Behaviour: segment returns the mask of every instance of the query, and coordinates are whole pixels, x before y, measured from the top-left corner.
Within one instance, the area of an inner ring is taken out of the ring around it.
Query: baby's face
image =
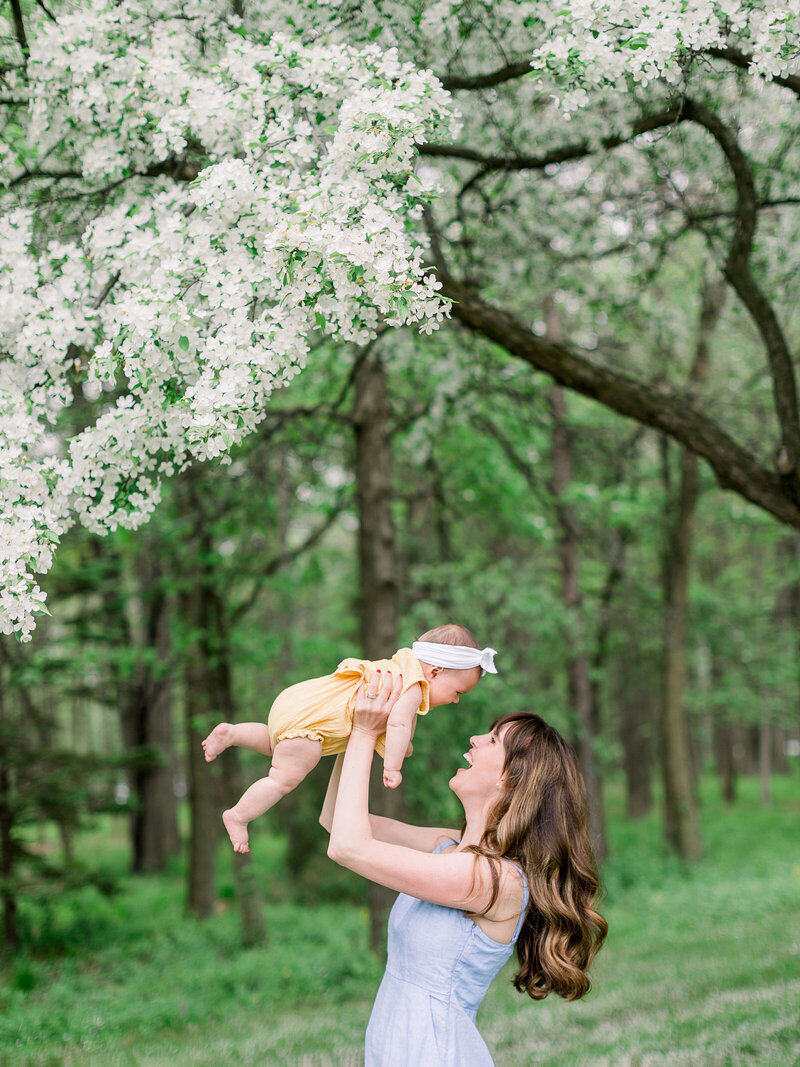
[[[480,668],[476,667],[465,669],[442,669],[429,678],[430,707],[436,707],[451,704],[457,704],[461,695],[470,691],[476,686],[480,677]]]

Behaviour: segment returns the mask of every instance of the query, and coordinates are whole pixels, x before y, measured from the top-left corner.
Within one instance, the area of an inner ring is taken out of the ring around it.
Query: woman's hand
[[[362,684],[357,693],[354,708],[353,731],[363,731],[375,739],[385,732],[388,718],[402,691],[402,675],[394,680],[391,673],[387,671],[384,677],[378,670],[367,683]]]

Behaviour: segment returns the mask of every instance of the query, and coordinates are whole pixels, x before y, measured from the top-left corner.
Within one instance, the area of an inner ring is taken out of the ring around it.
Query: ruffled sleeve
[[[391,661],[402,674],[403,680],[403,693],[412,685],[419,684],[422,691],[421,701],[418,710],[418,714],[426,714],[430,709],[430,701],[429,684],[424,675],[421,663],[409,648],[402,648],[396,652]]]

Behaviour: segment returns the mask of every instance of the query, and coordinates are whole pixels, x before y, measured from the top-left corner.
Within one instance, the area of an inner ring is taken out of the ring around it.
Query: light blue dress
[[[475,1024],[476,1013],[489,986],[511,955],[525,917],[529,893],[521,870],[524,892],[523,906],[511,944],[496,943],[458,909],[435,905],[400,893],[390,913],[388,932],[388,954],[386,970],[375,1001],[366,1034],[365,1067],[493,1067],[492,1057]],[[434,851],[439,851],[453,842],[446,842]]]

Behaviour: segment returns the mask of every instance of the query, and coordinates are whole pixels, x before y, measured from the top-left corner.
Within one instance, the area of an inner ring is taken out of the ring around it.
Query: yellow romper
[[[270,710],[267,723],[273,744],[289,738],[305,737],[321,741],[323,756],[344,751],[352,728],[355,696],[362,682],[370,679],[376,670],[391,671],[394,679],[403,674],[403,693],[414,684],[421,684],[422,695],[417,714],[426,714],[430,708],[429,685],[424,676],[420,662],[409,648],[399,649],[390,659],[374,661],[352,658],[344,659],[333,674],[300,682],[287,688],[278,695]],[[384,755],[385,733],[377,740],[376,749],[380,756]]]

